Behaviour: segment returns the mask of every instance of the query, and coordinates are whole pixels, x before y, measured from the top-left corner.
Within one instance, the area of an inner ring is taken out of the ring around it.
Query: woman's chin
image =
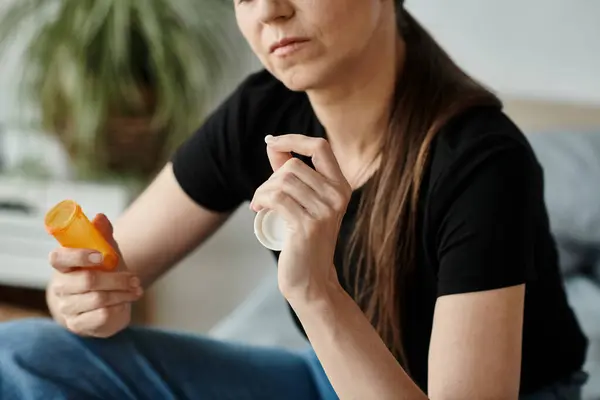
[[[301,66],[296,66],[283,71],[278,71],[274,75],[290,90],[299,92],[317,88],[320,84],[320,78],[321,74],[313,68],[308,68]]]

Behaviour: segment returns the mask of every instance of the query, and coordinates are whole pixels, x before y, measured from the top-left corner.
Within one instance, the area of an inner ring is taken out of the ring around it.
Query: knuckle
[[[333,202],[334,200],[334,205],[335,211],[341,212],[345,209],[347,201],[344,195],[338,193],[337,196],[334,197]]]
[[[57,297],[61,297],[69,293],[69,281],[64,279],[64,274],[56,273],[53,277],[49,286],[49,292]]]
[[[295,182],[297,178],[296,178],[295,174],[289,171],[286,171],[286,172],[282,174],[282,178],[281,178],[284,185],[293,185]]]
[[[328,150],[330,146],[328,141],[324,138],[317,138],[315,141],[315,148],[319,151],[321,151]]]
[[[302,166],[304,163],[302,160],[296,157],[292,157],[289,161],[289,165],[295,168]]]
[[[296,157],[293,157],[287,161],[282,168],[282,172],[285,172],[296,171],[304,165],[303,161]]]
[[[323,218],[328,221],[337,217],[337,213],[333,208],[329,207],[325,207],[323,213]]]
[[[286,196],[284,192],[280,190],[275,190],[277,191],[272,192],[271,197],[272,202],[274,203],[278,203],[282,202],[285,198]]]
[[[100,307],[104,305],[107,301],[107,293],[99,291],[95,292],[93,292],[89,295],[91,296],[90,302],[92,307]]]
[[[97,315],[96,322],[97,320],[97,325],[105,325],[110,319],[110,311],[108,308],[104,307],[97,310]]]
[[[319,138],[315,138],[315,146],[320,148],[324,147],[329,146],[329,143],[325,138],[321,137],[317,137]]]
[[[62,296],[65,292],[66,290],[64,283],[55,280],[50,284],[49,289],[50,293],[58,297]]]
[[[71,305],[68,301],[64,299],[60,299],[57,304],[59,313],[64,316],[67,316],[71,314],[72,309]]]

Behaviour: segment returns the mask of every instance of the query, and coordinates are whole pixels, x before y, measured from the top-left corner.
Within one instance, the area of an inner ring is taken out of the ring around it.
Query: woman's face
[[[234,0],[238,26],[254,52],[267,69],[290,89],[303,91],[328,85],[354,66],[365,62],[365,58],[377,43],[383,22],[393,8],[393,0]]]

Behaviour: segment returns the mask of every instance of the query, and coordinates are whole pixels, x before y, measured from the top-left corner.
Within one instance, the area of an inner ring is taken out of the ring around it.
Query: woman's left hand
[[[274,210],[286,221],[287,233],[283,249],[279,257],[278,280],[280,290],[286,298],[299,297],[307,299],[323,295],[329,288],[338,284],[337,277],[333,261],[340,226],[353,190],[342,173],[328,142],[324,139],[295,134],[288,134],[275,137],[271,136],[266,137],[268,157],[274,172],[270,178],[257,189],[250,206],[256,213],[264,208]],[[292,157],[291,152],[311,157],[314,166],[314,170],[299,159]]]

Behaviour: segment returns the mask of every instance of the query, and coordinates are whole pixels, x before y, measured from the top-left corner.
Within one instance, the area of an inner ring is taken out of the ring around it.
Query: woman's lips
[[[304,47],[307,43],[309,39],[299,38],[286,38],[272,45],[269,51],[276,56],[280,57],[287,56],[299,50]]]

